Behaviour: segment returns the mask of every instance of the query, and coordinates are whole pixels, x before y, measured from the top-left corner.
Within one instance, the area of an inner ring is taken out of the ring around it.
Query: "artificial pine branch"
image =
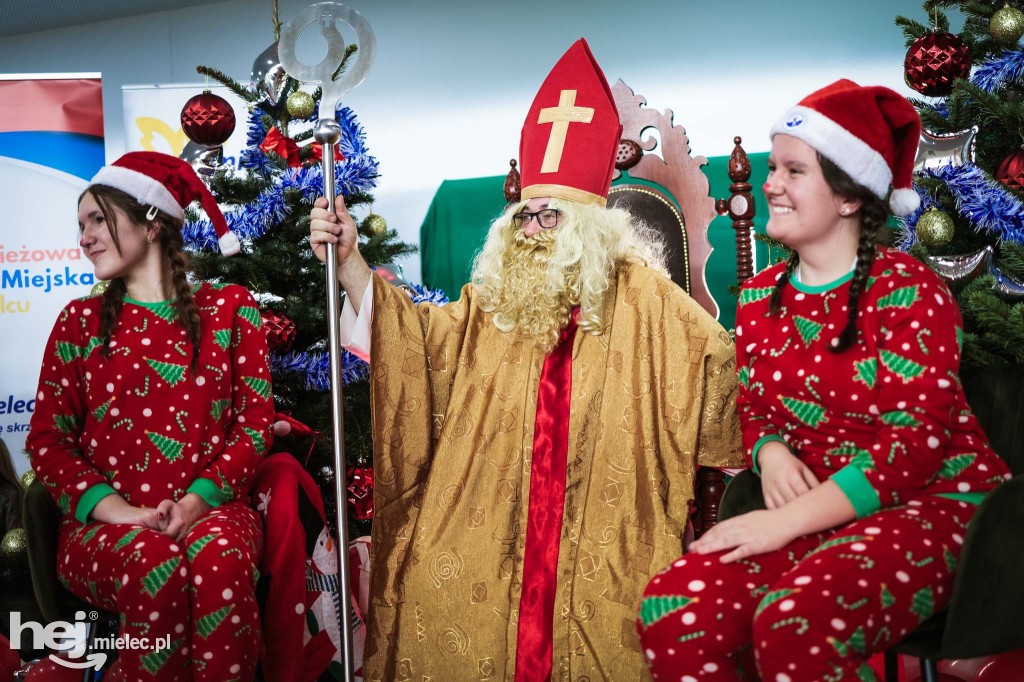
[[[1020,281],[1024,281],[1024,245],[1006,241],[1001,246],[1001,250],[999,268],[1006,274]]]
[[[259,98],[258,94],[250,91],[242,86],[234,79],[217,69],[204,66],[198,66],[196,70],[200,74],[210,77],[224,85],[241,98],[251,103],[256,102]]]
[[[916,40],[930,32],[931,28],[911,19],[901,16],[897,16],[895,20],[895,24],[900,27],[904,34],[906,47],[909,48]]]

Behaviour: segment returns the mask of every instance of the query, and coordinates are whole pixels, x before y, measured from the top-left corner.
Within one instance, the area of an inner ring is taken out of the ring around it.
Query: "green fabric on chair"
[[[57,563],[58,533],[61,514],[52,497],[36,478],[27,489],[23,504],[23,521],[27,537],[27,551],[33,590],[43,617],[49,622],[60,620],[72,622],[76,611],[92,611],[96,609],[76,597],[64,588],[57,578]]]
[[[753,470],[747,469],[736,475],[727,485],[720,502],[718,520],[720,522],[732,517],[738,516],[756,510],[766,509],[760,478]]]

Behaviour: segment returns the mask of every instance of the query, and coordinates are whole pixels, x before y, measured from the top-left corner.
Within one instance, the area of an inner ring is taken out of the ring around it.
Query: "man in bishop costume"
[[[327,244],[337,244],[340,282],[347,294],[342,320],[342,344],[371,362],[375,484],[371,600],[363,671],[365,680],[648,680],[635,629],[636,606],[653,572],[682,554],[697,466],[743,466],[735,407],[736,387],[734,347],[722,327],[667,277],[657,234],[606,203],[621,127],[610,89],[585,40],[578,41],[566,52],[541,86],[523,126],[520,151],[523,197],[494,222],[459,300],[446,305],[414,304],[406,293],[373,274],[358,253],[354,224],[339,196],[334,219],[321,198],[311,216],[311,245],[323,260]]]

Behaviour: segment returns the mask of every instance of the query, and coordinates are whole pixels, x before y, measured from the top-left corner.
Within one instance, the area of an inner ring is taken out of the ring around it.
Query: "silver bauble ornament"
[[[258,55],[253,63],[250,78],[250,84],[252,88],[264,94],[272,104],[276,105],[281,88],[287,78],[287,74],[280,62],[278,55],[278,43],[276,41]]]
[[[311,95],[303,91],[299,90],[294,92],[287,98],[286,105],[289,115],[294,118],[303,119],[307,118],[312,115],[315,109],[315,103]]]
[[[914,173],[927,169],[932,169],[947,165],[957,166],[974,163],[975,158],[976,136],[979,131],[978,125],[971,128],[950,134],[934,133],[922,129],[918,150],[914,165]]]
[[[994,251],[992,246],[987,246],[975,252],[959,256],[931,256],[929,260],[937,272],[950,283],[954,289],[959,289],[966,285],[969,281],[977,276],[986,272],[991,261]]]
[[[997,43],[1004,46],[1015,46],[1024,34],[1024,12],[1012,7],[1007,3],[1004,7],[993,14],[990,21],[990,34]]]
[[[989,272],[995,279],[994,289],[1005,298],[1016,299],[1024,298],[1024,283],[1002,272],[994,263],[990,261],[989,266]]]
[[[933,207],[926,210],[917,221],[915,232],[918,240],[926,246],[933,249],[940,248],[948,244],[952,239],[954,232],[954,224],[952,218],[947,214]]]
[[[218,171],[226,168],[231,165],[222,163],[223,153],[223,146],[205,147],[189,140],[179,157],[189,163],[201,179],[208,185],[214,174]]]

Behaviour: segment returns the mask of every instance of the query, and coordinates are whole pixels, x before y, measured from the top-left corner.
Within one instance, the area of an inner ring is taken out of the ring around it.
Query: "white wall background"
[[[522,117],[551,66],[576,37],[585,36],[611,82],[620,77],[658,109],[671,108],[688,132],[694,154],[713,156],[730,153],[733,135],[740,134],[749,153],[768,149],[766,132],[778,114],[805,94],[840,77],[889,86],[910,95],[902,77],[903,37],[892,21],[898,13],[926,22],[919,0],[864,0],[857,4],[825,0],[729,0],[650,0],[643,2],[528,0],[351,0],[376,30],[378,60],[365,83],[343,100],[358,113],[382,170],[375,208],[406,241],[418,242],[419,225],[442,179],[505,174],[509,158],[517,154]],[[0,73],[102,71],[108,161],[124,152],[121,86],[128,84],[197,82],[196,64],[213,66],[246,81],[254,58],[273,41],[269,0],[229,1],[0,39]],[[305,0],[280,0],[280,15],[285,22],[309,2]],[[74,206],[54,206],[54,218],[74,229]],[[409,280],[421,279],[418,258],[403,263]],[[317,62],[324,52],[312,48],[300,53],[308,63]]]

